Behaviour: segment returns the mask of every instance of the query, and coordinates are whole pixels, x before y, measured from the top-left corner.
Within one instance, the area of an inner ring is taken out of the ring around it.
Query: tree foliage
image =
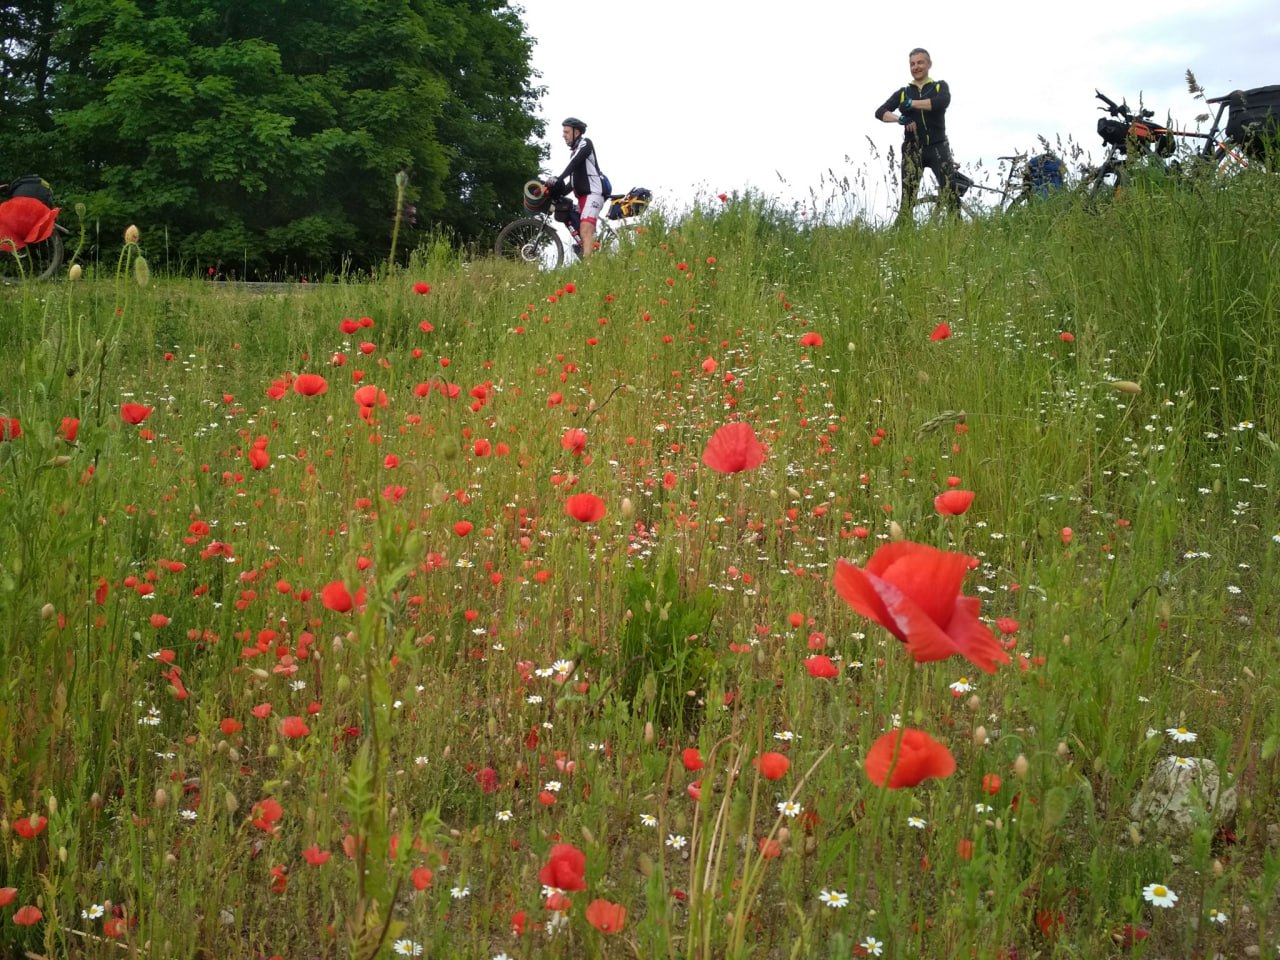
[[[540,91],[532,85],[531,44],[517,13],[499,0],[44,0],[45,18],[16,15],[30,39],[7,44],[1,122],[25,116],[25,139],[47,163],[63,204],[82,199],[107,231],[135,221],[154,238],[162,228],[187,266],[314,267],[348,260],[360,265],[385,258],[394,214],[395,174],[407,170],[419,225],[444,228],[462,240],[481,236],[515,213],[523,181],[539,167],[534,108]],[[9,152],[22,150],[22,137],[0,134]],[[42,62],[34,37],[46,40]]]

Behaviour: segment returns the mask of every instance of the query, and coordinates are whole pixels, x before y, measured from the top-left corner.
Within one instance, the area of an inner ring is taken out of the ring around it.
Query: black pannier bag
[[[1244,146],[1249,153],[1258,156],[1266,146],[1280,138],[1280,84],[1241,91],[1230,93],[1228,121],[1225,130],[1227,138],[1233,142]]]
[[[554,219],[560,222],[568,224],[573,222],[577,204],[571,197],[562,197],[555,200],[554,209]]]
[[[1103,117],[1098,119],[1097,132],[1105,144],[1112,146],[1123,147],[1126,143],[1128,135],[1128,125],[1124,122],[1107,117]]]
[[[21,197],[29,197],[37,199],[49,207],[53,207],[53,195],[49,183],[37,175],[26,175],[15,179],[4,185],[0,199],[7,199]]]

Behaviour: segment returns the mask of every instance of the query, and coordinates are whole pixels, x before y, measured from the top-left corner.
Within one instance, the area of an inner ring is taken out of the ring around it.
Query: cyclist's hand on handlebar
[[[911,117],[904,113],[899,114],[897,122],[902,125],[912,124],[913,120]]]

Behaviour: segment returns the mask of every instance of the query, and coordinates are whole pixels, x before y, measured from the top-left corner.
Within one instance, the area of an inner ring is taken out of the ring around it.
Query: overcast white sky
[[[1212,97],[1239,89],[1280,83],[1280,4],[1275,0],[1023,0],[1014,4],[980,0],[934,6],[940,13],[921,12],[919,5],[795,0],[765,4],[750,0],[514,0],[535,43],[533,63],[546,90],[539,113],[547,122],[548,170],[559,174],[568,158],[558,124],[568,114],[586,120],[603,168],[618,191],[644,185],[674,208],[749,187],[785,202],[850,198],[853,206],[880,217],[896,208],[897,196],[887,185],[885,152],[902,140],[898,128],[874,120],[873,111],[892,91],[909,81],[908,50],[921,45],[932,52],[932,77],[949,82],[954,96],[946,124],[954,155],[965,169],[994,168],[996,156],[1037,149],[1036,135],[1070,138],[1099,157],[1095,87],[1135,107],[1138,100],[1190,128],[1204,108],[1188,94],[1183,74],[1190,66]]]

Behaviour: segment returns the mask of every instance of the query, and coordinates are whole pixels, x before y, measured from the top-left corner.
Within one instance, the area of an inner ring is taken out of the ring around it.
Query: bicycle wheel
[[[505,259],[539,265],[545,269],[554,269],[562,263],[564,254],[562,242],[553,228],[543,220],[530,218],[513,221],[501,230],[496,239],[494,249],[496,255]]]
[[[16,252],[9,249],[0,249],[0,282],[11,283],[27,280],[44,280],[52,278],[58,271],[62,264],[64,256],[64,246],[61,234],[56,227],[48,239],[39,243],[28,244]]]

